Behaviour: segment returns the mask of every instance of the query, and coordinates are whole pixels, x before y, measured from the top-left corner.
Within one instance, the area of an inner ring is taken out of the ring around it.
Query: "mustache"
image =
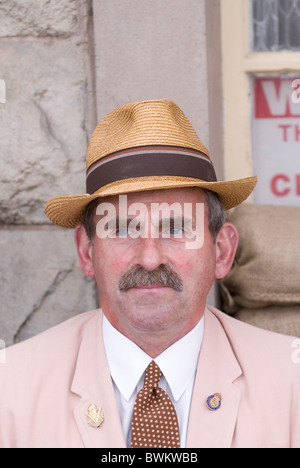
[[[173,288],[176,291],[181,292],[183,288],[183,283],[180,277],[171,267],[162,264],[154,270],[149,271],[141,266],[134,267],[123,275],[122,276],[119,283],[119,287],[120,291],[125,292],[134,287],[149,286],[156,285],[156,284]]]

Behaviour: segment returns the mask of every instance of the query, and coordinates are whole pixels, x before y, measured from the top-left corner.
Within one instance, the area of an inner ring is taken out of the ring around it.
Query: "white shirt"
[[[131,439],[131,422],[134,404],[138,391],[143,387],[145,370],[152,360],[144,351],[114,328],[104,315],[103,324],[103,332],[104,344],[111,375],[113,382],[116,399],[127,447],[130,447]],[[181,447],[185,447],[190,407],[196,371],[204,330],[204,316],[190,332],[167,349],[154,360],[160,368],[163,374],[159,386],[166,391],[174,405],[177,413],[180,435]]]

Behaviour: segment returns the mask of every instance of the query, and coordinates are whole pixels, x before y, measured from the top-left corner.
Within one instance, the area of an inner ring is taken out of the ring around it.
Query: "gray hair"
[[[207,202],[208,207],[209,229],[213,242],[215,243],[218,234],[221,228],[227,219],[227,213],[223,204],[220,200],[219,195],[215,192],[205,189],[204,192],[205,198]]]

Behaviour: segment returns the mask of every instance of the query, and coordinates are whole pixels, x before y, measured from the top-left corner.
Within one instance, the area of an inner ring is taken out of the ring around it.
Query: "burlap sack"
[[[261,309],[242,309],[233,316],[236,318],[251,325],[271,331],[291,336],[300,337],[300,306],[290,307],[281,307],[269,307]]]
[[[235,224],[239,231],[240,239],[235,261],[229,274],[220,282],[221,292],[223,300],[223,309],[229,313],[233,313],[242,308],[251,309],[280,305],[287,306],[300,304],[300,207],[268,206],[245,204],[236,208],[229,216],[229,220]]]

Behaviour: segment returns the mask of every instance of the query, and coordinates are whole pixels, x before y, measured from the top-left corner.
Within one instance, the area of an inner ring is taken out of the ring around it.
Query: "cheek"
[[[124,272],[128,269],[128,257],[125,253],[115,249],[110,243],[103,243],[100,248],[95,249],[93,257],[93,265],[94,267],[96,280],[98,285],[101,289],[105,288],[106,289],[114,287],[119,283],[120,278]]]
[[[182,277],[182,278],[189,277],[194,268],[193,262],[187,259],[187,260],[182,261],[178,264],[176,265]]]
[[[215,250],[213,247],[206,249],[205,250],[203,246],[202,249],[192,251],[192,254],[185,258],[181,259],[181,261],[174,265],[189,289],[200,287],[204,285],[210,285],[214,281],[215,275],[215,257],[216,259]]]
[[[108,269],[110,273],[117,272],[121,271],[123,266],[123,259],[119,256],[115,256],[117,257],[110,258],[109,261],[109,265],[107,265]]]

